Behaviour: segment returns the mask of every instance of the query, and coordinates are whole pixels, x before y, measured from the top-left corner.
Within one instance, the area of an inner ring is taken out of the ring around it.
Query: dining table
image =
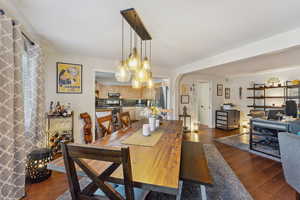
[[[147,121],[141,119],[140,121],[133,123],[130,128],[119,130],[107,135],[88,145],[100,147],[106,146],[114,147],[129,146],[134,187],[142,188],[142,189],[160,192],[169,194],[176,195],[181,191],[182,183],[180,180],[180,175],[181,149],[183,134],[183,126],[182,121],[174,120],[162,120],[159,128],[162,133],[160,138],[153,146],[135,145],[130,145],[122,143],[124,140],[140,130]],[[97,173],[101,174],[111,163],[93,160],[85,160]],[[50,162],[47,167],[50,170],[61,172],[65,173],[64,162],[62,157]],[[119,184],[122,184],[123,178],[122,165],[109,177],[108,181]],[[81,177],[86,175],[77,167],[77,174]]]

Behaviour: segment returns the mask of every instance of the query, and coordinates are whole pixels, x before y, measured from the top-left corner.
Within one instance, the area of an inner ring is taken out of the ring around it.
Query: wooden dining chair
[[[135,200],[133,185],[132,173],[129,149],[129,147],[115,148],[109,147],[101,147],[101,148],[92,146],[71,144],[62,144],[62,149],[64,160],[65,168],[67,175],[72,200],[94,200],[103,199],[124,200],[124,197],[129,200]],[[124,186],[125,194],[121,195],[111,184],[107,183],[108,177],[122,164],[124,181]],[[97,174],[95,170],[83,159],[87,159],[94,160],[110,162],[112,163],[109,167],[100,174]],[[75,162],[81,170],[90,178],[92,182],[85,187],[81,189],[76,171]],[[104,196],[97,195],[97,191],[99,191],[99,188],[106,197]]]
[[[128,112],[121,112],[123,113],[119,113],[119,119],[121,123],[121,127],[124,128],[131,127],[131,122],[130,113]]]
[[[112,115],[108,115],[106,116],[97,118],[97,120],[98,124],[102,131],[102,135],[103,137],[109,134],[111,134],[113,129],[112,124]]]

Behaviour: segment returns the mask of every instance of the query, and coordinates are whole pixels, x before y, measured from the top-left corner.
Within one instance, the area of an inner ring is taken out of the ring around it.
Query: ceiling
[[[283,70],[297,67],[300,68],[300,46],[295,46],[297,47],[290,48],[276,52],[271,53],[254,57],[247,59],[242,60],[217,66],[208,68],[194,72],[193,74],[205,75],[214,77],[215,76],[222,78],[236,76],[251,74],[270,71],[279,70],[277,69]]]
[[[59,52],[76,55],[95,57],[114,60],[120,60],[121,42],[121,19],[120,10],[133,7],[136,9],[153,39],[153,64],[164,69],[173,69],[207,57],[212,56],[230,49],[242,46],[248,43],[269,37],[273,35],[300,27],[300,0],[292,0],[277,1],[271,0],[254,0],[250,1],[232,0],[223,1],[217,0],[191,0],[187,1],[179,0],[92,0],[85,1],[80,0],[11,0],[34,28],[43,43]]]

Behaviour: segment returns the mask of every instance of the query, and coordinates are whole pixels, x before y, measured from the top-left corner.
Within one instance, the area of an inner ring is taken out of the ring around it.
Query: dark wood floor
[[[217,147],[225,159],[253,197],[255,200],[291,200],[295,199],[295,192],[284,180],[281,164],[275,161],[268,159],[219,143],[213,141],[213,139],[230,135],[239,134],[238,130],[229,132],[216,129],[210,129],[203,126],[197,133],[189,133],[185,135],[184,140],[197,141],[204,143],[214,143]],[[48,180],[38,184],[27,185],[26,190],[27,196],[21,200],[54,200],[67,189],[67,180],[64,174],[55,172],[52,175]]]

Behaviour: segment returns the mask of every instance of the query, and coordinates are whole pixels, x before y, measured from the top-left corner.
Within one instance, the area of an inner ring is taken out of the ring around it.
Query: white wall
[[[45,68],[46,66],[46,86],[45,90],[46,94],[46,110],[50,109],[49,108],[50,101],[59,101],[62,103],[68,103],[70,102],[75,113],[74,122],[74,136],[76,142],[82,142],[82,129],[83,123],[79,116],[80,113],[86,112],[90,114],[92,118],[93,127],[95,123],[95,109],[95,95],[94,91],[95,75],[95,71],[108,72],[115,72],[117,63],[116,61],[77,56],[60,54],[47,54],[46,57]],[[83,90],[82,94],[56,94],[56,62],[62,62],[79,64],[83,65],[83,75],[82,79],[83,83]],[[159,69],[153,69],[154,76],[168,78],[168,75],[158,72]],[[94,128],[92,130],[94,133]]]
[[[182,84],[186,84],[189,88],[191,87],[193,83],[202,82],[209,82],[210,84],[210,91],[211,95],[209,97],[210,104],[211,108],[210,117],[209,115],[210,121],[209,127],[214,127],[215,115],[215,110],[218,109],[223,102],[223,98],[216,95],[216,90],[217,84],[222,82],[222,80],[219,80],[217,77],[204,75],[196,74],[187,74],[182,77],[179,83],[179,90],[175,92],[180,93],[181,87]],[[178,96],[178,114],[182,114],[183,108],[183,106],[187,106],[187,111],[192,117],[192,123],[197,122],[197,110],[193,110],[193,104],[196,103],[192,101],[192,97],[193,93],[189,91],[190,100],[190,104],[186,105],[187,104],[181,104],[181,100],[180,102],[181,95]]]
[[[231,97],[228,101],[224,99],[225,102],[230,102],[236,105],[241,111],[241,121],[248,119],[247,115],[251,108],[248,108],[247,105],[253,105],[253,99],[247,99],[247,96],[253,96],[253,91],[246,88],[253,87],[253,83],[266,83],[270,77],[278,77],[281,81],[281,85],[287,80],[291,80],[300,79],[300,67],[296,67],[282,70],[275,70],[272,72],[267,72],[245,75],[237,77],[229,77],[226,82],[224,79],[224,88],[227,87],[231,89]],[[283,89],[271,89],[266,91],[266,95],[273,96],[283,96]],[[270,105],[275,104],[276,106],[284,104],[283,99],[267,99],[265,104]],[[239,98],[239,87],[243,87],[243,92],[242,99]],[[257,100],[257,106],[259,103]],[[259,92],[256,93],[259,94]]]

